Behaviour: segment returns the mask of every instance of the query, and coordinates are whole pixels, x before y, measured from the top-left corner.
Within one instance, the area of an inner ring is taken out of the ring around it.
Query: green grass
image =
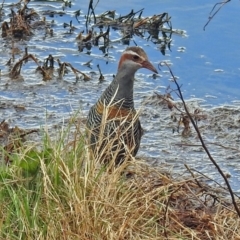
[[[199,190],[193,179],[174,180],[163,174],[159,170],[147,165],[141,161],[126,162],[116,169],[112,165],[104,166],[95,161],[89,153],[85,145],[84,135],[78,129],[73,133],[69,125],[54,141],[45,133],[40,147],[33,143],[24,143],[19,151],[10,155],[12,162],[9,166],[1,166],[0,173],[0,239],[112,239],[167,239],[223,239],[239,239],[239,221],[235,213],[225,208],[220,204],[216,205],[213,212],[209,213],[207,207],[199,210],[196,200],[202,201],[196,192]],[[190,221],[196,223],[191,225]]]

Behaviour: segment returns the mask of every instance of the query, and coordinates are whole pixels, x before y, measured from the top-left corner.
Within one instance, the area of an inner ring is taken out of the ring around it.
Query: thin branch
[[[86,29],[88,29],[88,23],[90,20],[92,14],[93,14],[94,20],[94,24],[96,24],[96,17],[94,11],[93,4],[93,0],[90,0],[89,3],[88,11],[87,15],[86,24]],[[91,13],[90,15],[90,11],[91,9]]]
[[[203,189],[203,187],[197,179],[193,172],[191,170],[186,163],[185,165],[184,163],[185,168],[188,170],[192,177],[200,188]]]
[[[213,18],[220,10],[225,4],[231,1],[232,0],[225,0],[227,1],[217,3],[215,4],[210,13],[209,19],[205,25],[204,26],[203,31],[204,29],[204,32],[206,27]],[[217,5],[220,5],[218,9],[213,13],[213,12]]]
[[[191,168],[190,169],[190,170],[195,172],[207,179],[213,182],[217,185],[220,186],[218,187],[224,190],[224,191],[229,190],[221,184],[216,181],[212,178],[201,172],[195,169]],[[239,200],[239,196],[235,193],[234,194]]]
[[[222,144],[211,142],[205,142],[206,145],[213,145],[218,146],[225,149],[230,150],[236,151],[240,152],[240,149],[227,146],[222,145]],[[195,144],[179,143],[178,143],[173,144],[180,147],[184,146],[191,147],[200,147],[203,145]]]
[[[165,210],[164,215],[163,225],[164,235],[166,239],[170,239],[168,238],[168,234],[166,230],[167,228],[166,224],[167,218],[167,214],[170,202],[171,201],[174,194],[179,191],[182,187],[182,185],[181,185],[171,193],[168,199]]]
[[[206,146],[204,141],[198,128],[194,120],[189,112],[184,99],[179,85],[172,71],[167,62],[163,62],[158,65],[162,65],[162,64],[166,65],[169,70],[175,84],[176,84],[179,95],[184,107],[185,111],[189,118],[194,128],[198,135],[199,141],[200,139],[201,144],[209,158],[214,165],[217,169],[220,174],[224,180],[227,186],[229,192],[231,196],[232,202],[237,213],[239,218],[240,218],[240,211],[235,200],[234,192],[233,191],[227,178],[219,166],[213,158],[211,154]]]

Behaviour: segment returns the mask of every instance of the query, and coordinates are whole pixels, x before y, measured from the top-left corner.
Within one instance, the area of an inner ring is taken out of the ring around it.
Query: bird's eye
[[[133,55],[133,60],[138,60],[140,57],[137,55]]]

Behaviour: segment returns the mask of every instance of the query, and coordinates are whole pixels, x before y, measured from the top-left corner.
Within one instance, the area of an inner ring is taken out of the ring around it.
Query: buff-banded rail
[[[134,102],[133,98],[135,74],[139,68],[145,68],[157,73],[156,69],[148,59],[147,55],[141,47],[133,46],[135,47],[129,47],[123,52],[119,61],[117,74],[109,86],[107,87],[98,100],[95,105],[92,106],[87,117],[87,128],[90,148],[93,153],[95,158],[107,163],[112,160],[118,165],[122,163],[127,158],[130,156],[135,156],[138,152],[143,131],[140,122],[138,114],[134,107]]]

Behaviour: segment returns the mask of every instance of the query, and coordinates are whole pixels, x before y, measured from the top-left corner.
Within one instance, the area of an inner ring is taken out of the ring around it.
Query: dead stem
[[[217,169],[220,174],[224,180],[226,184],[230,194],[232,200],[232,204],[233,204],[237,214],[240,219],[240,211],[235,200],[235,197],[233,191],[227,178],[223,172],[220,167],[217,163],[213,158],[206,145],[201,135],[200,131],[190,113],[189,112],[188,108],[182,95],[181,89],[170,67],[167,62],[163,62],[159,64],[159,66],[162,64],[166,65],[169,70],[175,84],[176,84],[177,88],[178,94],[183,104],[185,111],[191,122],[194,127],[194,128],[198,135],[199,141],[200,139],[201,144],[204,149],[210,160]]]

